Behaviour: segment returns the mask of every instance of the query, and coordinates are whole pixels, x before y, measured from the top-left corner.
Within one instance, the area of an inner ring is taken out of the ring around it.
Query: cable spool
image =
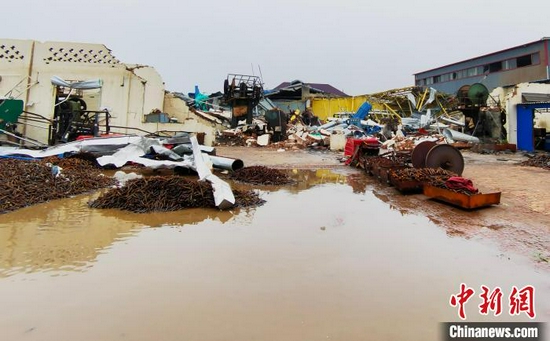
[[[456,148],[450,145],[446,144],[440,144],[436,145],[430,149],[426,156],[425,163],[427,168],[441,168],[455,173],[461,175],[464,169],[464,160],[462,155],[460,151]]]
[[[487,101],[489,94],[487,87],[480,83],[475,83],[470,86],[468,90],[468,97],[472,103],[472,104],[477,105],[485,105]]]
[[[424,141],[415,146],[411,154],[411,160],[414,168],[422,168],[426,167],[426,157],[431,148],[432,148],[437,144],[433,141]]]
[[[464,85],[460,87],[457,92],[457,98],[460,104],[468,104],[469,101],[468,92],[470,88],[470,85]]]

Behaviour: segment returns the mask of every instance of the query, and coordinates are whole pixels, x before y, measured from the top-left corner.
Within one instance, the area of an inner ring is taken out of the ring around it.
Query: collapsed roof
[[[265,95],[271,99],[303,99],[303,97],[309,95],[313,96],[332,97],[348,97],[350,96],[329,84],[319,83],[305,83],[299,80],[296,80],[291,82],[284,82],[273,89],[265,92]]]

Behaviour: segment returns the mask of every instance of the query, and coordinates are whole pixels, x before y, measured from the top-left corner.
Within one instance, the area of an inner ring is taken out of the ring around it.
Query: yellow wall
[[[321,120],[325,120],[329,117],[332,117],[335,113],[342,112],[356,112],[363,103],[367,101],[367,96],[361,96],[348,97],[336,98],[316,98],[312,99],[312,109],[315,115],[319,117]],[[380,105],[376,103],[370,102],[375,110],[380,110],[384,109]]]

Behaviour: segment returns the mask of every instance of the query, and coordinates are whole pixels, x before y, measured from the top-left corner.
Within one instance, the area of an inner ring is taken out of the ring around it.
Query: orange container
[[[501,192],[468,195],[437,187],[425,184],[423,188],[423,194],[428,197],[466,209],[472,209],[490,206],[494,204],[499,204],[500,202]]]

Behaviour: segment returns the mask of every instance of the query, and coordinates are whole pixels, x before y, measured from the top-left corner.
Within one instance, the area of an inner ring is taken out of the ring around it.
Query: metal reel
[[[446,144],[440,144],[431,148],[427,154],[425,161],[426,167],[431,168],[440,168],[454,172],[460,176],[464,169],[464,160],[462,155],[460,151],[456,148],[450,145]]]
[[[432,141],[424,141],[415,146],[411,154],[411,158],[412,164],[414,168],[425,168],[426,166],[426,157],[431,148],[433,148],[436,144],[436,142]]]

